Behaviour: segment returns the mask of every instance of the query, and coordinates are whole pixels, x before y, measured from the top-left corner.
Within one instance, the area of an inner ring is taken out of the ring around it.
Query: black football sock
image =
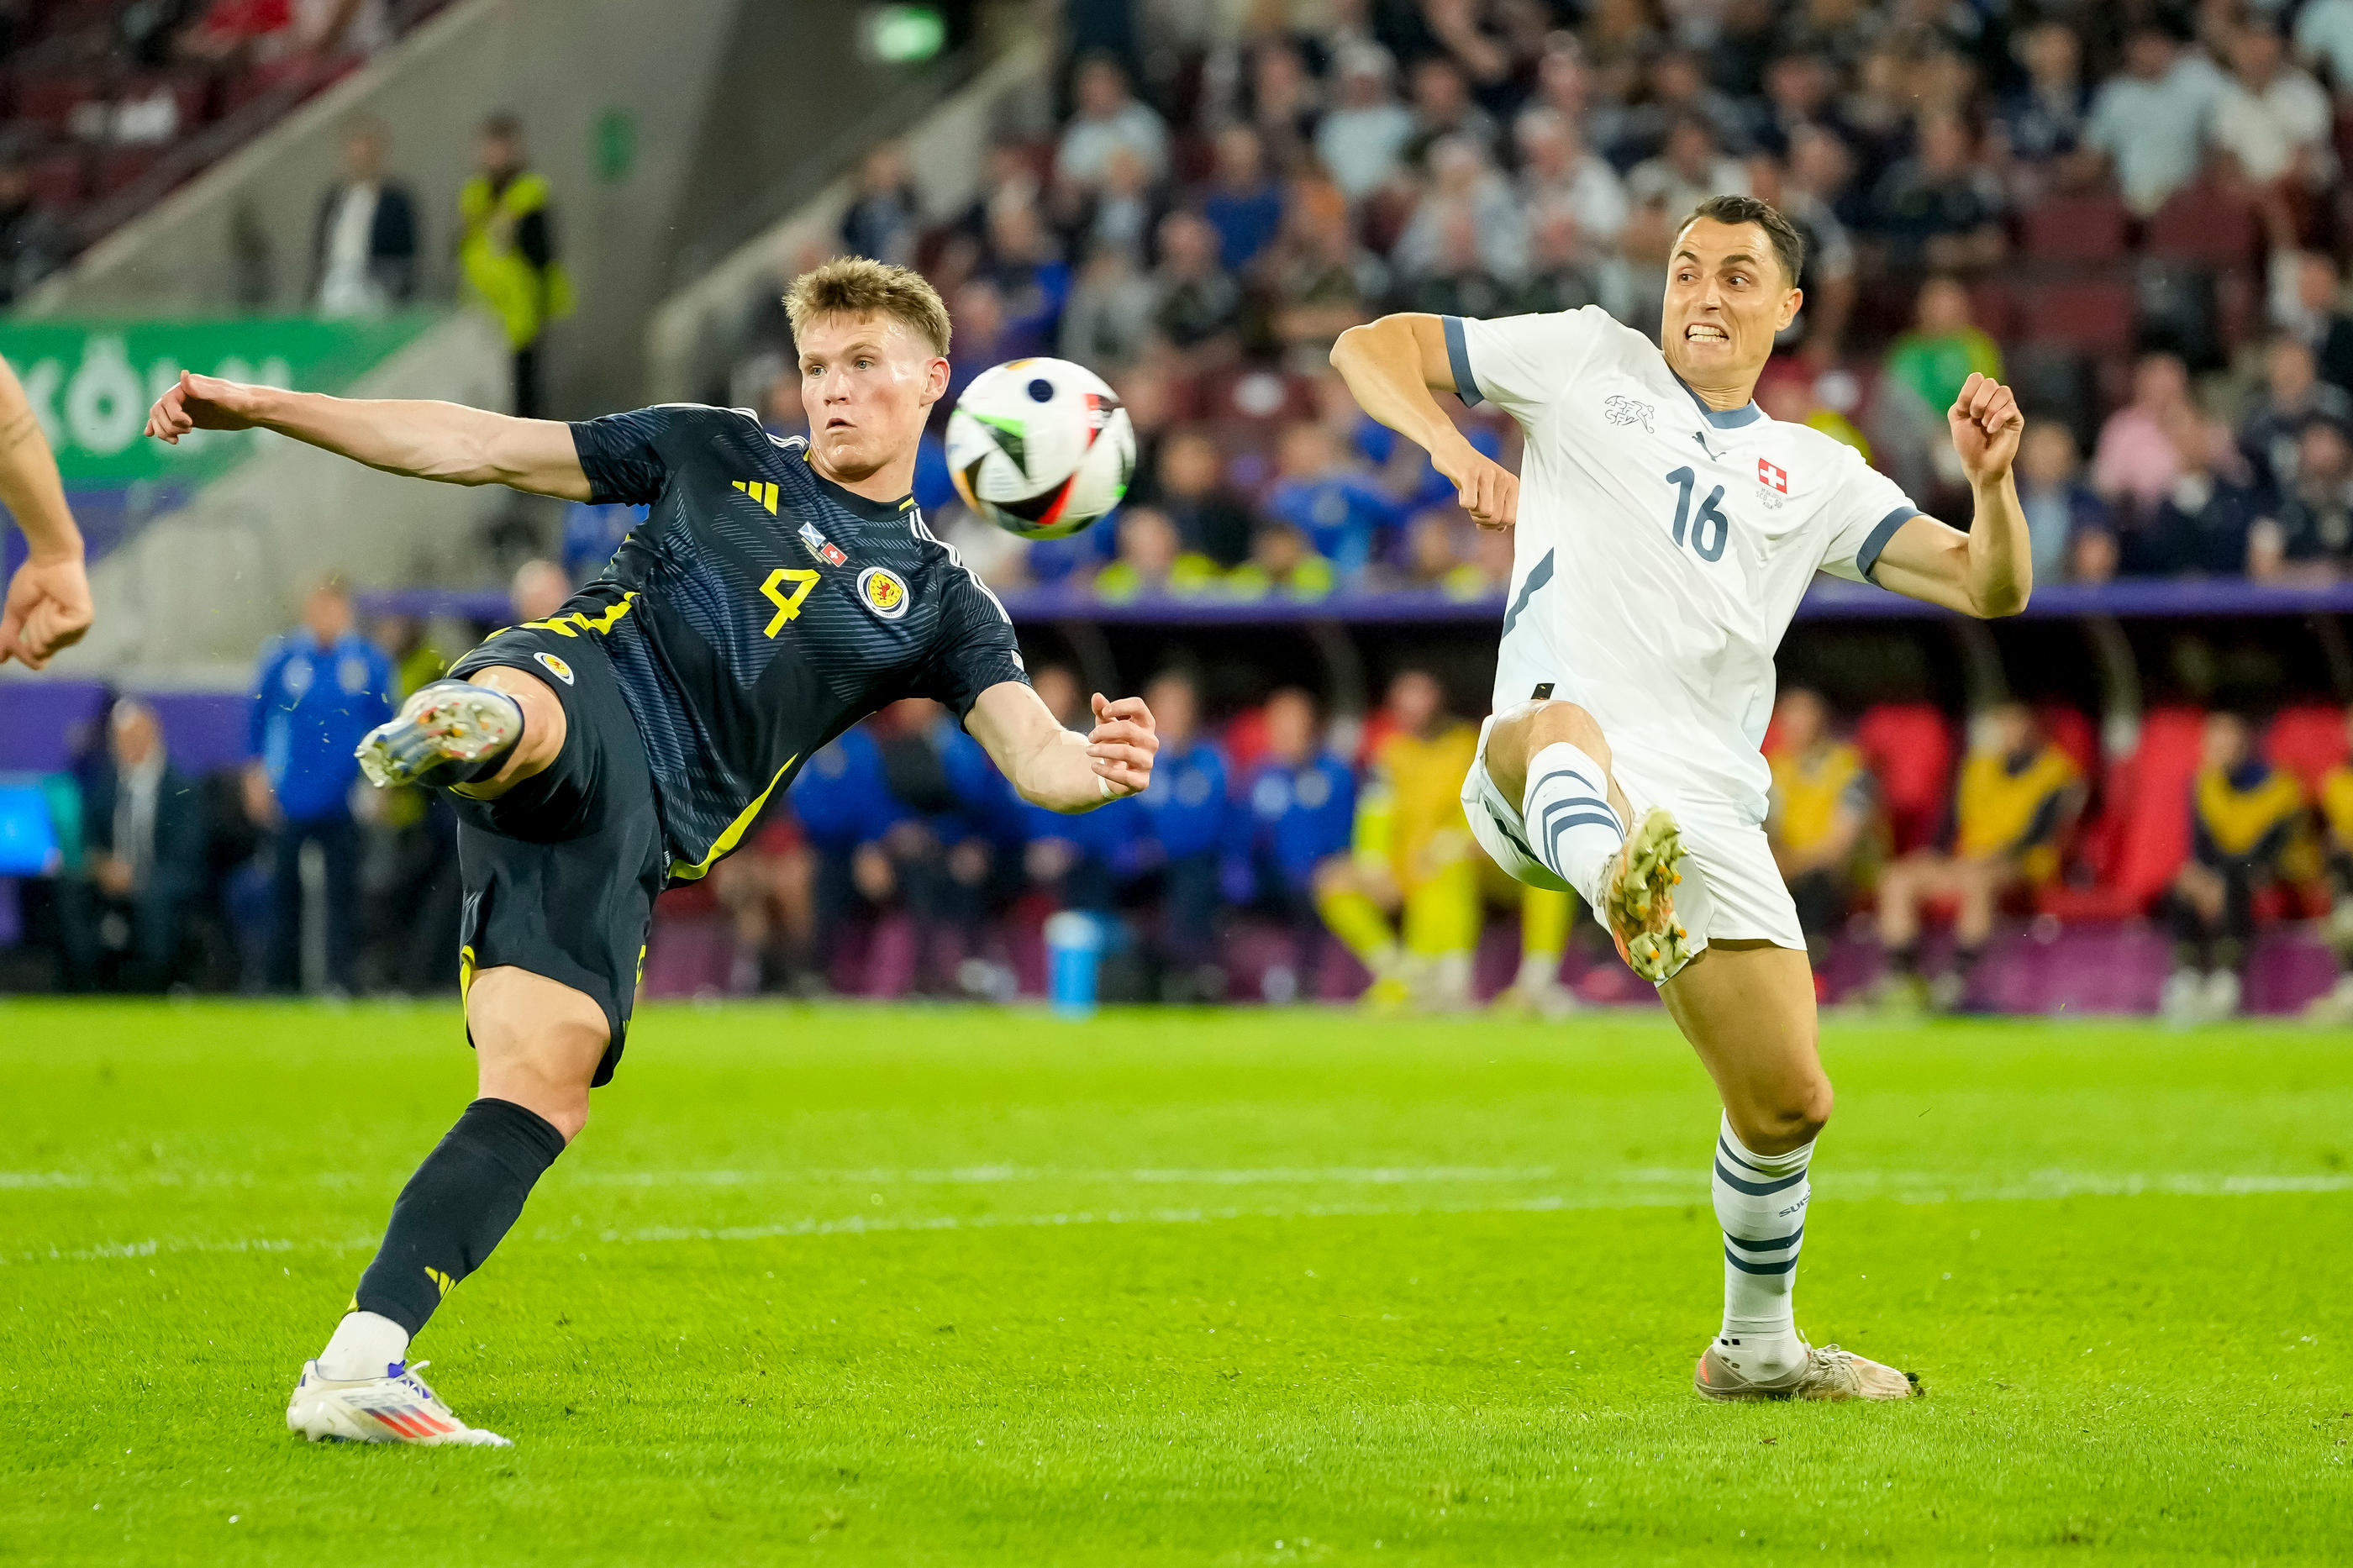
[[[566,1142],[556,1128],[534,1112],[510,1101],[487,1098],[475,1100],[406,1184],[396,1203],[383,1244],[358,1285],[353,1308],[387,1317],[414,1335],[423,1327],[449,1289],[480,1266],[516,1220],[534,1183],[563,1152]]]

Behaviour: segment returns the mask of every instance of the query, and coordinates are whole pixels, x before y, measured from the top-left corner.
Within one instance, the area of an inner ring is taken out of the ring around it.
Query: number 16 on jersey
[[[1722,485],[1716,486],[1701,504],[1695,520],[1690,513],[1697,477],[1690,467],[1682,467],[1665,475],[1667,480],[1680,487],[1672,531],[1673,542],[1679,548],[1685,544],[1688,527],[1690,547],[1703,561],[1713,563],[1721,558],[1728,535],[1728,519],[1717,507],[1725,492]]]

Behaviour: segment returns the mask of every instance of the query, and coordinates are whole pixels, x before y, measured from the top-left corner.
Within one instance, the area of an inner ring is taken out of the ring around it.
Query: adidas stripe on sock
[[[1712,1194],[1725,1244],[1725,1314],[1718,1352],[1737,1362],[1747,1374],[1771,1377],[1803,1355],[1794,1325],[1792,1289],[1810,1193],[1808,1173],[1813,1142],[1780,1154],[1760,1155],[1746,1148],[1732,1129],[1727,1117],[1722,1119],[1714,1163]]]
[[[1529,846],[1544,865],[1597,909],[1610,863],[1623,844],[1627,827],[1608,802],[1608,773],[1594,759],[1569,742],[1556,742],[1542,749],[1530,764],[1522,811]]]

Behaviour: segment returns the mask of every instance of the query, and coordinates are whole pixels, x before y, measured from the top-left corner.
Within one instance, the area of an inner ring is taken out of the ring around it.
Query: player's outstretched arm
[[[591,498],[570,427],[562,422],[520,418],[447,402],[418,400],[356,400],[238,383],[185,373],[152,407],[145,434],[172,444],[193,430],[269,429],[390,473],[469,486],[494,484],[577,501]]]
[[[1065,729],[1029,685],[1007,680],[984,689],[967,716],[966,726],[1025,801],[1060,812],[1078,814],[1146,789],[1158,743],[1152,716],[1142,699],[1130,697],[1113,701],[1097,693],[1092,700],[1096,726],[1085,736]]]
[[[12,369],[0,360],[0,500],[26,535],[28,556],[10,581],[0,611],[0,664],[13,658],[38,670],[51,656],[79,640],[92,622],[92,605],[84,566],[84,544],[67,505],[57,464],[28,399]]]
[[[1981,618],[2015,615],[2026,606],[2032,586],[2031,538],[2011,469],[2025,422],[2010,388],[1973,372],[1947,414],[1953,442],[1971,485],[1975,511],[1970,530],[1966,534],[1926,516],[1914,517],[1888,540],[1873,575],[1885,588]]]
[[[1437,470],[1456,485],[1462,505],[1481,527],[1507,528],[1515,522],[1518,477],[1475,449],[1438,403],[1432,393],[1458,391],[1440,316],[1410,312],[1389,315],[1342,332],[1329,357],[1366,414],[1424,447]]]

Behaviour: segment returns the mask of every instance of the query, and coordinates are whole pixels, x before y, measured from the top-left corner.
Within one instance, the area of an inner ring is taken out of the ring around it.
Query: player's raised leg
[[[1490,728],[1483,756],[1488,776],[1507,799],[1519,802],[1529,851],[1563,883],[1579,892],[1610,931],[1621,956],[1641,977],[1657,983],[1674,973],[1691,956],[1689,933],[1675,918],[1672,895],[1684,853],[1673,814],[1655,806],[1637,819],[1610,771],[1610,749],[1598,723],[1583,707],[1561,700],[1526,702],[1498,716]]]
[[[466,1017],[478,1054],[479,1095],[401,1190],[379,1252],[362,1277],[351,1308],[317,1359],[306,1366],[288,1408],[288,1426],[311,1438],[435,1444],[503,1444],[506,1439],[466,1426],[416,1376],[408,1348],[449,1289],[482,1265],[519,1216],[531,1188],[587,1121],[589,1089],[611,1033],[597,1002],[578,990],[508,965],[477,973],[468,990]]]
[[[1810,1347],[1798,1332],[1793,1315],[1793,1288],[1810,1196],[1809,1168],[1816,1139],[1831,1115],[1833,1090],[1819,1059],[1815,994],[1805,952],[1764,942],[1718,941],[1694,958],[1662,988],[1662,1000],[1717,1085],[1725,1110],[1714,1154],[1713,1196],[1725,1243],[1725,1310],[1721,1332],[1704,1352],[1694,1374],[1695,1388],[1709,1399],[1898,1399],[1913,1393],[1906,1374],[1832,1346]]]

